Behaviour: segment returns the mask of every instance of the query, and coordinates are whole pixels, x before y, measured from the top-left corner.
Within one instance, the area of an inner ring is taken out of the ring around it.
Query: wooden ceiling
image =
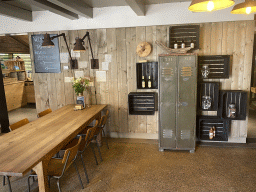
[[[13,36],[8,35],[4,36],[0,36],[0,53],[29,53],[29,40],[27,35],[17,35]]]
[[[3,15],[16,18],[22,20],[29,21],[33,21],[32,14],[33,11],[38,11],[47,10],[54,13],[73,20],[78,19],[80,16],[89,18],[93,18],[93,8],[113,6],[128,6],[139,16],[146,16],[146,5],[168,3],[189,1],[191,0],[2,0],[0,3],[0,15]]]

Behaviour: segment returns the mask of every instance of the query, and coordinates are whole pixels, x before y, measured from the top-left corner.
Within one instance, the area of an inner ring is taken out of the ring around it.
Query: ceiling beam
[[[78,19],[78,14],[72,12],[59,6],[52,3],[46,0],[18,0],[18,1],[38,7],[42,9],[49,10],[49,11],[62,16],[72,20]]]
[[[145,16],[145,5],[141,2],[143,1],[133,0],[125,0],[126,2],[131,8],[138,16]]]
[[[51,0],[47,0],[55,4],[79,15],[85,17],[89,18],[93,18],[93,8],[89,6],[82,0]]]
[[[29,49],[29,44],[17,38],[16,36],[6,35],[7,36],[12,39],[16,42],[20,44],[20,45],[25,47],[25,48]]]
[[[7,4],[3,2],[0,2],[0,14],[3,15],[11,17],[22,20],[28,21],[32,21],[32,12],[24,9],[22,9],[18,7]]]

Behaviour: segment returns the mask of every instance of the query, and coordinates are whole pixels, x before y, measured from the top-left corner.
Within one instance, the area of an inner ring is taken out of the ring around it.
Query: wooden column
[[[1,131],[2,133],[6,133],[9,132],[9,120],[8,116],[6,100],[5,95],[4,85],[3,83],[3,79],[1,76],[0,81],[0,112],[1,116],[0,114]],[[2,70],[0,67],[0,73],[2,76]]]

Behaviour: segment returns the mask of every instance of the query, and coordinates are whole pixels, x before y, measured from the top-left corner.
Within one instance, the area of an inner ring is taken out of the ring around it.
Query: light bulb
[[[251,12],[251,7],[247,7],[246,10],[246,14],[250,14]]]
[[[213,1],[209,1],[207,5],[207,9],[210,13],[214,8],[214,2]]]

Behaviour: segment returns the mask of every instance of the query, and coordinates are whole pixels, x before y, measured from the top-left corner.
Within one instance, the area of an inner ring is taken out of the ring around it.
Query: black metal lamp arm
[[[94,58],[91,44],[89,32],[86,32],[86,33],[82,39],[80,40],[84,41],[85,38],[88,37],[89,44],[91,52],[92,58],[94,61]]]
[[[69,55],[71,60],[73,61],[72,56],[71,58],[71,53],[68,45],[67,42],[66,38],[65,33],[64,33],[57,35],[50,38],[52,40],[58,37],[63,36],[65,42],[68,50]]]

